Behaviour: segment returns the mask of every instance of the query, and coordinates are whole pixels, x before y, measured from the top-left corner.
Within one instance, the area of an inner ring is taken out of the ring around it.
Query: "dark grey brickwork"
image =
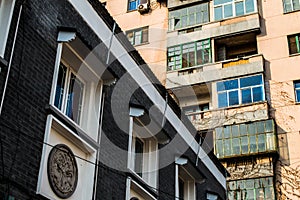
[[[45,1],[31,0],[17,1],[14,13],[5,54],[5,60],[9,61],[19,9],[22,3],[23,7],[9,79],[2,113],[0,117],[0,199],[9,194],[17,200],[46,199],[36,194],[36,190],[46,122],[47,115],[52,112],[48,107],[57,47],[56,37],[60,27],[68,27],[75,28],[81,40],[91,49],[97,46],[101,41],[69,3],[65,0],[49,0]],[[124,199],[126,192],[126,177],[131,175],[127,173],[109,168],[102,163],[99,163],[96,195],[98,200]],[[115,85],[104,87],[105,99],[103,118],[103,132],[116,146],[127,151],[128,135],[118,127],[112,117],[111,106],[111,95]],[[163,200],[174,199],[175,191],[175,165],[172,164],[159,170],[159,191],[153,195]],[[208,180],[204,183],[197,186],[198,199],[205,199],[205,191],[216,191],[223,199],[226,193],[200,161],[198,168]],[[152,81],[158,83],[157,79],[146,65],[141,57],[128,42],[125,36],[122,34],[117,36],[130,52],[130,54]],[[135,91],[129,103],[141,106],[147,110],[152,106],[151,102],[140,89]],[[126,169],[127,156],[116,155],[104,148],[106,144],[101,144],[101,157],[107,156],[118,164],[120,168]],[[112,30],[114,21],[109,15],[106,9],[102,7],[98,0],[88,0]],[[112,57],[113,62],[109,66],[110,72],[118,79],[124,75],[125,71],[118,61]],[[124,120],[124,124],[129,124],[129,105],[122,105],[123,97],[115,100],[120,102],[120,115]],[[2,95],[7,66],[1,65],[2,70],[0,74],[0,91]],[[172,139],[176,133],[174,127],[167,123],[164,127],[164,132]],[[169,95],[169,103],[179,117],[181,111]],[[185,155],[191,162],[195,162],[196,158],[194,153],[188,150]],[[128,84],[124,86],[124,90],[129,90],[136,84],[133,79],[128,79]],[[156,86],[163,97],[165,97],[166,89],[157,83]],[[185,116],[183,119],[192,132],[196,132]],[[104,48],[100,57],[104,62],[108,51]],[[117,25],[116,34],[122,33],[121,29]],[[160,159],[164,159],[164,155],[160,155]]]

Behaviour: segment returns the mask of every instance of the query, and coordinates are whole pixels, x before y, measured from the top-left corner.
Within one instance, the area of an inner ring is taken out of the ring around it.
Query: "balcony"
[[[170,89],[173,88],[191,85],[225,79],[233,77],[237,77],[246,75],[250,74],[259,73],[264,71],[264,58],[260,53],[255,55],[247,56],[239,58],[231,59],[203,65],[193,67],[170,71],[167,74],[166,88]]]
[[[251,155],[255,154],[276,153],[277,151],[277,146],[275,126],[275,122],[271,119],[269,120],[259,121],[246,124],[240,124],[222,127],[216,128],[215,131],[215,153],[217,157],[221,159],[240,156]]]
[[[196,31],[184,34],[178,35],[178,30],[173,31],[169,31],[167,37],[168,37],[167,44],[168,47],[173,46],[179,45],[179,44],[192,42],[209,38],[217,38],[221,36],[237,34],[243,32],[260,32],[260,18],[258,13],[251,14],[240,16],[229,19],[225,19],[220,21],[216,21],[203,24],[199,27]]]
[[[251,121],[265,120],[268,119],[268,106],[267,102],[259,102],[255,103],[230,107],[223,109],[219,109],[203,111],[185,113],[197,130],[204,130],[213,129],[216,127],[220,126],[236,124],[245,123]]]

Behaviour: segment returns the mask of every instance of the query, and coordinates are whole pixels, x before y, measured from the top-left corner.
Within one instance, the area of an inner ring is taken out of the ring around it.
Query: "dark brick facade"
[[[90,50],[97,46],[101,41],[67,0],[38,1],[34,0],[16,1],[4,60],[8,62],[11,54],[14,35],[16,29],[18,13],[22,4],[22,10],[18,33],[13,54],[12,64],[5,96],[4,104],[0,119],[0,199],[4,199],[10,195],[16,200],[47,199],[42,196],[36,194],[37,183],[42,152],[47,115],[51,114],[56,115],[48,106],[51,92],[52,81],[56,55],[57,44],[56,40],[59,27],[67,27],[76,29],[77,34]],[[99,163],[96,195],[96,199],[106,200],[115,199],[125,199],[126,191],[126,178],[132,174],[108,168],[103,163]],[[117,126],[111,114],[111,95],[115,85],[104,86],[105,98],[103,116],[103,132],[116,146],[127,151],[128,141],[128,135]],[[154,195],[160,200],[174,199],[175,191],[175,163],[159,170],[159,189]],[[224,200],[226,195],[225,191],[215,178],[203,164],[199,162],[198,170],[207,178],[203,184],[197,184],[197,199],[205,199],[206,191],[216,192]],[[129,43],[124,35],[118,35],[119,40],[131,51],[129,53],[139,65],[143,65],[141,68],[154,83],[158,83],[157,79],[146,65],[140,56]],[[142,106],[146,111],[154,105],[141,90],[137,90],[131,98],[131,103]],[[114,21],[97,0],[88,0],[112,30]],[[118,163],[121,168],[126,168],[127,157],[116,155],[112,152],[106,152],[105,144],[101,144],[100,156],[107,156]],[[126,72],[117,59],[113,61],[109,67],[110,72],[114,75],[117,80]],[[129,123],[129,105],[122,105],[123,97],[115,100],[120,102],[120,114],[125,125]],[[8,65],[1,64],[0,83],[2,95]],[[164,133],[173,138],[177,132],[168,122],[164,127]],[[184,155],[194,164],[197,156],[189,149]],[[179,117],[181,112],[170,96],[169,103]],[[124,90],[134,88],[136,82],[129,78],[128,85],[124,85]],[[164,98],[166,91],[163,86],[155,84],[159,92]],[[104,63],[108,49],[103,49],[100,57]],[[192,132],[196,132],[185,117],[185,122]],[[159,159],[164,159],[164,156],[175,156],[172,152],[168,155],[160,155]],[[117,26],[116,33],[121,33],[121,29]]]

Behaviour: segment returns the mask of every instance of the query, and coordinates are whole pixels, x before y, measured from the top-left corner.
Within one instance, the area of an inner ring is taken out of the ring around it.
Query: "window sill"
[[[299,10],[295,10],[286,12],[283,12],[284,16],[286,14],[296,13],[294,12],[299,12],[300,10],[299,8]]]
[[[3,58],[2,57],[1,55],[0,57],[0,67],[4,66],[8,66],[8,62]]]
[[[292,54],[289,54],[289,57],[299,56],[300,54],[300,53],[296,53]]]
[[[54,106],[52,105],[48,105],[47,104],[46,109],[49,110],[49,113],[53,114],[56,118],[62,122],[73,131],[81,138],[94,148],[97,149],[101,148],[100,147],[100,144],[99,144],[93,139],[78,125],[69,118]]]
[[[144,188],[153,195],[157,198],[158,194],[157,189],[158,188],[150,186],[147,182],[134,171],[132,169],[128,168],[128,176],[130,177]]]
[[[132,45],[135,47],[137,47],[150,44],[149,42],[144,42],[146,43],[142,43],[137,45]]]
[[[133,9],[135,10],[127,10],[127,13],[129,13],[137,11],[137,9]]]

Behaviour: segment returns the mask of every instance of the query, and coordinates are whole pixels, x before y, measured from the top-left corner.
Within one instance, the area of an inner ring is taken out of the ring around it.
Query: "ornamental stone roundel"
[[[69,147],[63,144],[58,144],[52,148],[49,154],[48,161],[47,170],[49,183],[54,193],[59,197],[65,199],[70,197],[75,191],[77,185],[78,177],[78,170],[77,165],[74,154]]]

